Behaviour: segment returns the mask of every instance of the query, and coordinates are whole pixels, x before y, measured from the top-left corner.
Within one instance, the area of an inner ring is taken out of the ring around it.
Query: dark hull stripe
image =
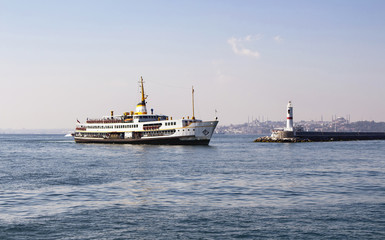
[[[163,145],[208,145],[210,141],[206,139],[202,140],[183,140],[183,138],[168,138],[146,139],[135,139],[137,140],[131,139],[107,139],[85,138],[79,138],[75,137],[75,142],[78,143],[96,143],[117,144],[142,144]]]

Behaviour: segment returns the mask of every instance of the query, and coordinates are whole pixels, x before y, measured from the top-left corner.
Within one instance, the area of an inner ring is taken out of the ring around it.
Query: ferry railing
[[[91,123],[89,124],[96,123],[104,123],[102,124],[109,123],[124,123],[126,122],[122,119],[90,119],[86,120],[86,123]]]

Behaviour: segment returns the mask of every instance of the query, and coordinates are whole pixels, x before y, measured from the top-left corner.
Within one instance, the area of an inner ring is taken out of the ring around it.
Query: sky
[[[191,87],[195,88],[195,115],[198,119],[211,120],[218,116],[221,125],[238,124],[254,119],[285,120],[287,101],[292,101],[294,108],[294,120],[331,120],[333,116],[350,116],[351,121],[385,121],[385,1],[355,0],[273,1],[224,0],[170,1],[148,0],[138,1],[122,0],[42,1],[0,0],[0,129],[41,129],[74,128],[77,120],[83,122],[87,119],[109,115],[112,109],[117,115],[127,111],[133,111],[140,98],[138,82],[143,75],[148,110],[153,108],[155,114],[167,114],[175,119],[192,115]]]

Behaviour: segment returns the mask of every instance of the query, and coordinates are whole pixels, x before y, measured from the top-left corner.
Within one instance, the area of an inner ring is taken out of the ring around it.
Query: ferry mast
[[[194,89],[192,85],[192,112],[193,116],[192,114],[192,119],[195,120],[195,116],[194,105]]]
[[[143,79],[141,75],[141,82],[140,80],[141,86],[141,98],[142,104],[146,105],[145,104],[145,100],[147,97],[146,98],[144,92],[144,88]]]

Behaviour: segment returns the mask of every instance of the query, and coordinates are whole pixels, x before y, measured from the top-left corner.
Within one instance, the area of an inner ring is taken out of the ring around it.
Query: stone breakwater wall
[[[294,132],[296,133],[285,131],[277,131],[274,137],[267,136],[258,138],[253,142],[310,142],[331,141],[344,141],[367,140],[385,140],[385,132]]]
[[[385,132],[295,132],[295,137],[303,139],[309,139],[313,141],[342,141],[363,140],[385,140]]]

